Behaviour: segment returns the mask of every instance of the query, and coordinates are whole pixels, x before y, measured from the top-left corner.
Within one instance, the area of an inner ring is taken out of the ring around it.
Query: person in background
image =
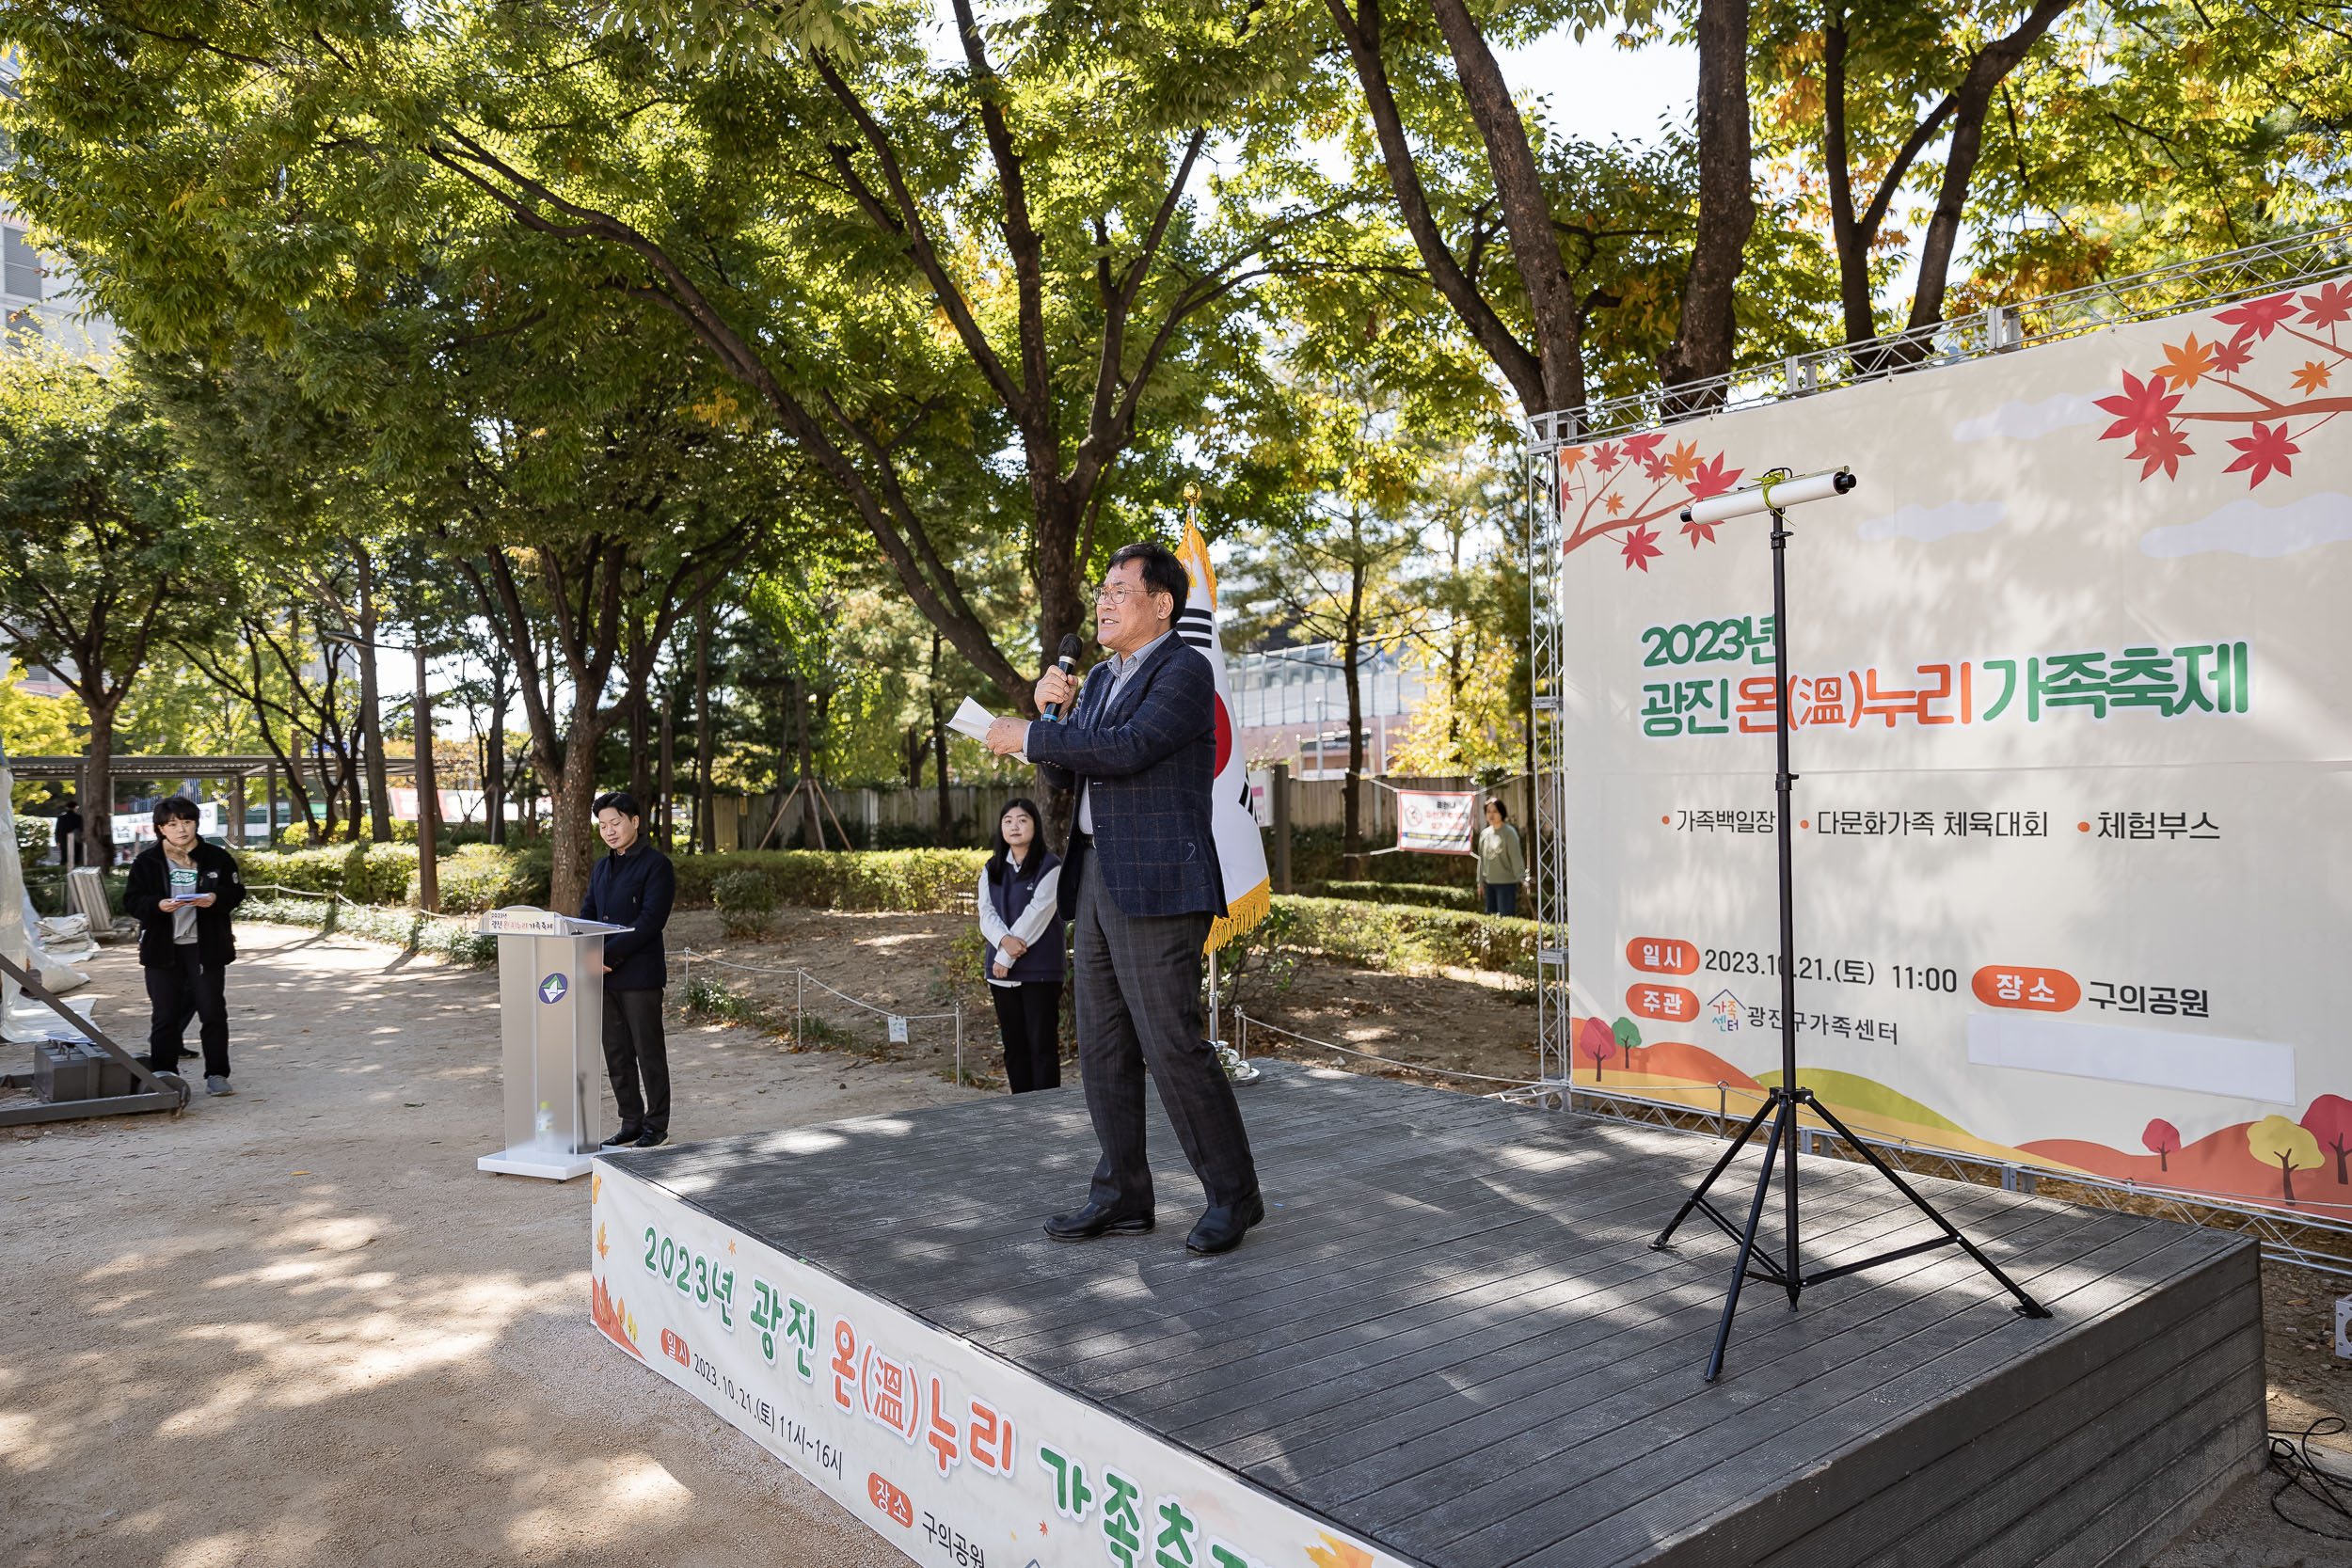
[[[85,830],[85,819],[76,803],[75,796],[69,794],[64,798],[62,810],[56,820],[54,831],[60,864],[70,868],[84,862],[82,842]]]
[[[1516,916],[1518,890],[1527,871],[1520,833],[1507,819],[1507,809],[1500,800],[1490,800],[1485,807],[1486,825],[1477,836],[1477,856],[1480,877],[1484,890],[1484,912],[1488,915]]]
[[[595,863],[580,918],[631,927],[605,938],[602,1043],[621,1124],[602,1147],[658,1148],[666,1141],[671,1103],[661,1008],[667,960],[661,935],[675,901],[675,873],[669,858],[639,838],[642,808],[628,792],[608,792],[593,802],[596,825],[611,852]]]
[[[983,962],[999,1024],[1009,1085],[1013,1094],[1060,1086],[1059,1010],[1064,971],[1064,925],[1057,903],[1060,860],[1041,845],[1042,813],[1026,798],[1011,800],[1002,812],[993,851],[977,880],[977,902],[980,929],[987,945]]]
[[[246,895],[236,860],[227,849],[199,840],[198,805],[176,794],[156,803],[152,816],[158,840],[136,855],[128,870],[124,911],[141,923],[139,957],[152,1009],[149,1062],[154,1072],[176,1071],[187,1021],[199,1018],[207,1092],[215,1096],[231,1094],[224,969],[236,958],[230,913]]]

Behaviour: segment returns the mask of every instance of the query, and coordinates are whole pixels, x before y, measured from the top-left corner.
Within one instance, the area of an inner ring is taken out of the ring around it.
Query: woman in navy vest
[[[1058,911],[1057,888],[1060,861],[1041,844],[1042,814],[1032,800],[1018,798],[1009,802],[1000,818],[993,851],[977,880],[977,906],[985,943],[984,968],[999,1021],[1008,1081],[1014,1094],[1060,1086],[1059,1008],[1064,971],[1064,923]]]

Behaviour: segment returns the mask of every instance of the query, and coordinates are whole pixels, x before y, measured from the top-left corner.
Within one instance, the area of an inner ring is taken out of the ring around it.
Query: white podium
[[[604,988],[602,947],[606,935],[629,928],[527,907],[512,907],[485,913],[477,930],[499,937],[505,1148],[477,1161],[479,1170],[565,1180],[589,1173],[601,1139],[599,1074],[603,1073],[601,1037]]]

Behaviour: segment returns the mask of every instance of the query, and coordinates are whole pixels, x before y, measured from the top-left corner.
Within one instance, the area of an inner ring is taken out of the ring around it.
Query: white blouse
[[[1040,877],[1030,902],[1009,928],[999,916],[993,901],[985,864],[978,874],[976,895],[981,934],[993,953],[1009,934],[1021,940],[1025,947],[1034,946],[1055,919],[1060,865],[1048,869]],[[984,956],[985,976],[993,986],[1016,987],[1022,982],[995,975]]]

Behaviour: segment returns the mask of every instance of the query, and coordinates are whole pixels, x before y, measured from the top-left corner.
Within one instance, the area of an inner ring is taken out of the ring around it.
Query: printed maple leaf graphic
[[[2260,340],[2266,340],[2278,325],[2295,314],[2296,307],[2291,293],[2249,301],[2217,314],[2216,321],[2237,327],[2236,340],[2242,341],[2249,333]]]
[[[2169,394],[2162,373],[2151,374],[2144,382],[2127,371],[2122,372],[2124,390],[2122,394],[2096,400],[2094,405],[2119,417],[2101,438],[2111,439],[2128,436],[2143,436],[2150,431],[2169,429],[2170,416],[2181,401],[2179,394]]]
[[[1562,555],[1606,540],[1617,546],[1627,569],[1649,572],[1651,562],[1665,556],[1660,537],[1671,518],[1693,501],[1723,493],[1738,483],[1743,470],[1730,466],[1723,451],[1707,451],[1696,439],[1677,439],[1668,432],[1652,430],[1583,448],[1561,447],[1553,458],[1552,483],[1535,493],[1556,497]],[[1685,526],[1683,531],[1693,546],[1718,540],[1714,525]]]
[[[1373,1568],[1375,1560],[1371,1554],[1360,1548],[1335,1539],[1326,1532],[1317,1531],[1323,1546],[1307,1546],[1305,1554],[1315,1568]]]
[[[2161,466],[2169,478],[2177,478],[2179,458],[2195,454],[2185,435],[2168,425],[2141,431],[2131,453],[2132,459],[2143,461],[2141,478],[2144,482]]]
[[[605,1226],[600,1223],[596,1228],[596,1250],[600,1259],[609,1255]]]
[[[1707,463],[1695,465],[1688,481],[1692,499],[1700,499],[1727,492],[1741,476],[1743,469],[1725,469],[1725,456],[1720,452]]]
[[[2157,372],[2171,387],[2185,390],[2193,387],[2215,368],[2212,344],[2201,344],[2193,331],[2183,344],[2166,346],[2166,362]]]
[[[2249,436],[2231,439],[2229,445],[2243,454],[2223,470],[2226,474],[2250,469],[2249,488],[2259,484],[2273,471],[2292,476],[2291,458],[2302,450],[2290,440],[2288,425],[2282,423],[2273,426],[2256,422]]]
[[[2306,310],[2301,320],[2306,325],[2316,326],[2330,326],[2352,318],[2352,284],[2336,282],[2325,285],[2317,293],[2304,295],[2301,302]]]
[[[2121,393],[2098,399],[2094,405],[2115,417],[2099,439],[2127,440],[2143,483],[2159,474],[2177,482],[2185,460],[2207,452],[2206,462],[2228,458],[2223,473],[2247,473],[2249,489],[2275,474],[2293,476],[2292,459],[2313,449],[2313,438],[2330,420],[2352,411],[2352,396],[2330,392],[2337,372],[2352,362],[2352,347],[2338,340],[2345,323],[2352,323],[2352,277],[2339,277],[2305,293],[2270,294],[2214,313],[2212,320],[2235,328],[2228,342],[2202,341],[2193,332],[2182,342],[2163,345],[2165,359],[2146,379],[2123,371]],[[2192,446],[2189,433],[2199,425],[2220,425],[2226,445]]]

